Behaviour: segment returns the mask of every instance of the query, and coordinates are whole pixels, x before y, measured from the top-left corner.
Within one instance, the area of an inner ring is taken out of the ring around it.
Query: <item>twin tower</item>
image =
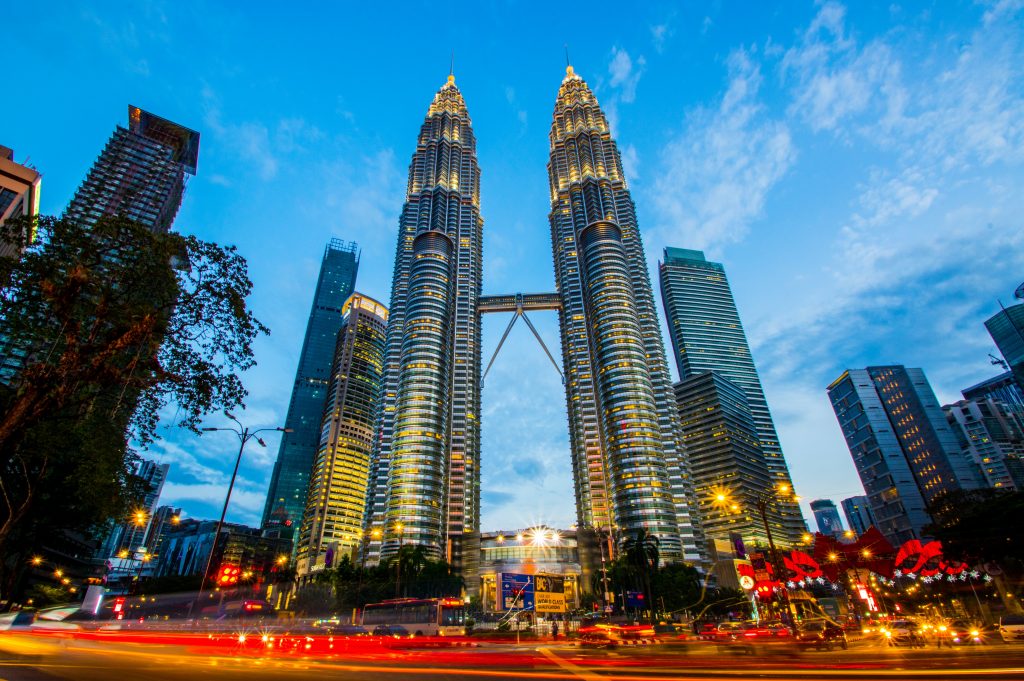
[[[555,102],[548,168],[551,198],[550,224],[556,293],[482,296],[482,218],[480,212],[480,177],[474,134],[465,102],[452,75],[433,97],[410,166],[406,198],[400,221],[386,343],[382,404],[371,461],[366,514],[366,559],[391,558],[405,545],[419,545],[472,575],[476,570],[480,514],[481,317],[484,312],[555,308],[559,314],[578,527],[608,534],[615,528],[629,537],[641,529],[657,537],[665,561],[701,560],[701,539],[664,348],[634,206],[624,177],[620,155],[596,98],[585,82],[569,66]]]

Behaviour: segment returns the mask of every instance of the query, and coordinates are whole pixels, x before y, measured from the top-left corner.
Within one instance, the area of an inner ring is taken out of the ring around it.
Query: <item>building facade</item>
[[[965,389],[961,392],[965,400],[992,399],[999,401],[1024,418],[1024,390],[1015,380],[1011,371],[1006,372]]]
[[[13,150],[0,144],[0,226],[13,217],[36,217],[39,211],[41,176],[35,169],[15,162]],[[0,239],[0,257],[14,257],[19,251],[17,246]]]
[[[295,541],[306,504],[310,472],[321,441],[321,421],[331,379],[331,368],[338,333],[344,322],[343,305],[353,293],[359,262],[357,245],[332,238],[325,250],[314,295],[284,426],[287,432],[283,434],[272,474],[261,525]]]
[[[836,537],[840,537],[844,532],[839,512],[834,502],[828,499],[812,500],[809,505],[814,516],[819,533]]]
[[[941,493],[963,489],[975,489],[982,485],[974,464],[962,454],[956,436],[950,427],[922,370],[895,365],[871,367],[846,371],[828,387],[828,395],[866,492],[871,513],[879,530],[895,543],[922,538],[930,519],[926,509]]]
[[[82,224],[91,225],[104,216],[128,217],[161,233],[169,230],[181,204],[188,175],[196,175],[200,137],[199,133],[133,106],[129,106],[129,128],[117,128],[66,209],[65,216]]]
[[[758,502],[761,495],[771,489],[772,479],[759,443],[758,432],[744,391],[724,377],[711,370],[692,375],[674,386],[680,421],[705,535],[710,540],[727,539],[737,533],[747,545],[768,545],[767,535],[758,511]],[[774,536],[782,530],[781,515],[776,507],[770,506],[766,515]]]
[[[570,66],[557,95],[551,129],[548,171],[551,196],[550,222],[556,286],[561,302],[560,324],[578,525],[605,530],[617,525],[628,534],[643,529],[658,537],[665,560],[703,561],[703,541],[662,339],[634,204],[624,176],[620,154],[594,93]]]
[[[104,559],[114,557],[126,551],[130,557],[139,552],[148,551],[160,495],[171,464],[145,460],[141,460],[135,468],[133,474],[141,485],[144,491],[140,505],[131,511],[128,517],[122,522],[115,524],[101,546],[98,557]]]
[[[866,496],[861,495],[848,498],[841,501],[841,505],[849,528],[858,536],[864,533],[867,529],[875,524]]]
[[[1002,307],[1000,311],[985,322],[985,326],[1006,362],[1018,387],[1024,391],[1024,302],[1008,307]]]
[[[992,398],[965,400],[943,406],[947,421],[957,437],[961,450],[981,471],[986,485],[994,488],[1022,490],[1018,474],[1020,461],[1024,454],[1024,415],[1002,402]]]
[[[570,611],[578,607],[580,594],[589,591],[591,587],[582,585],[578,542],[575,530],[560,530],[541,525],[514,531],[498,531],[481,533],[479,546],[480,556],[479,560],[481,609],[485,612],[503,610],[500,604],[498,583],[500,574],[537,574],[556,575],[564,578],[566,604]]]
[[[481,291],[483,220],[480,213],[480,173],[472,124],[462,95],[451,75],[430,103],[410,165],[405,203],[400,218],[385,351],[384,388],[372,461],[366,513],[366,562],[392,558],[404,544],[423,546],[431,557],[445,559],[469,577],[476,573],[480,490],[480,316],[477,306]]]
[[[320,442],[310,475],[308,494],[297,546],[296,571],[299,576],[330,566],[344,555],[357,560],[362,537],[370,454],[374,439],[374,423],[382,387],[387,311],[378,301],[356,292],[343,305],[344,324],[338,334],[327,397],[320,428]]]
[[[746,395],[758,434],[758,440],[771,476],[771,485],[778,489],[793,490],[793,485],[758,374],[723,265],[707,261],[702,251],[666,247],[659,269],[660,283],[670,337],[681,381],[703,371],[714,371],[742,389]],[[805,529],[802,513],[795,501],[779,499],[778,506],[782,519],[781,539],[790,543],[798,542]]]
[[[221,537],[216,543],[216,550],[210,569],[210,579],[226,564],[240,568],[241,573],[251,573],[250,582],[272,581],[277,571],[285,569],[290,563],[291,542],[288,538],[265,536],[259,529],[226,522],[221,529]],[[154,577],[175,576],[202,576],[214,547],[217,521],[207,520],[183,519],[174,527],[165,531],[160,553],[156,558],[152,573]]]

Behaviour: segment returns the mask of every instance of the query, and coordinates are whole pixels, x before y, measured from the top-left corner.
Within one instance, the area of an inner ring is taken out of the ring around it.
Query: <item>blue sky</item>
[[[1024,278],[1024,37],[1022,1],[984,2],[589,3],[584,12],[573,4],[502,2],[454,5],[406,2],[285,7],[279,3],[146,2],[16,3],[5,9],[5,44],[17,74],[0,117],[0,141],[43,172],[42,210],[60,213],[130,102],[201,132],[199,172],[191,181],[175,229],[240,248],[256,286],[251,305],[273,333],[256,344],[258,366],[248,373],[247,425],[282,424],[322,251],[331,236],[357,241],[363,250],[357,288],[386,302],[408,163],[430,98],[448,74],[450,52],[477,132],[485,226],[484,293],[552,290],[546,165],[551,111],[565,65],[563,44],[609,115],[629,176],[653,276],[664,245],[701,249],[725,263],[798,491],[807,499],[861,494],[860,484],[826,398],[825,386],[845,368],[896,362],[925,369],[942,403],[956,400],[960,389],[996,373],[985,355],[996,350],[981,324]],[[558,376],[521,322],[495,363],[484,388],[483,527],[516,528],[541,520],[566,527],[574,518],[564,399]],[[226,433],[193,436],[170,428],[150,454],[174,465],[162,501],[182,505],[191,516],[216,517],[238,443]],[[255,524],[260,513],[278,443],[248,447],[229,518]],[[537,312],[531,317],[555,353],[559,346],[554,315]],[[490,315],[485,318],[485,363],[508,320]]]

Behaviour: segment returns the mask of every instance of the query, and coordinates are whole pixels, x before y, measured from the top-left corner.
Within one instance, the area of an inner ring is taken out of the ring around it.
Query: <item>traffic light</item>
[[[240,568],[237,566],[226,564],[221,566],[221,567],[217,574],[217,584],[220,586],[226,586],[236,584],[238,583],[240,572]]]

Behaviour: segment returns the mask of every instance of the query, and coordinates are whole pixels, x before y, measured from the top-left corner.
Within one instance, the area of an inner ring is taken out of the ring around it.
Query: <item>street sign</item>
[[[626,599],[626,607],[635,608],[642,608],[646,607],[644,592],[640,591],[626,591],[625,597]]]
[[[566,600],[564,590],[564,577],[549,575],[534,575],[535,608],[536,612],[557,613],[567,612]]]
[[[507,573],[501,573],[499,583],[499,604],[501,610],[523,610],[532,611],[535,607],[534,584],[534,575]]]

